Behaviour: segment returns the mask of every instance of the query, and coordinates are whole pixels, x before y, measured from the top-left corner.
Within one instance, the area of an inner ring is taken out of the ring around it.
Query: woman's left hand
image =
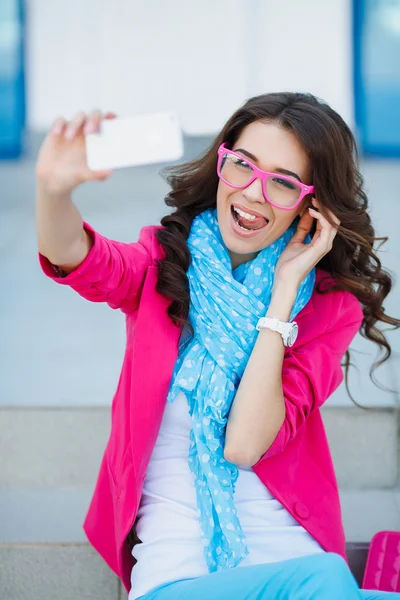
[[[305,277],[332,248],[334,239],[336,235],[340,222],[334,214],[330,211],[330,215],[336,226],[332,226],[322,214],[310,207],[301,218],[298,224],[296,232],[278,260],[275,270],[274,287],[276,287],[281,281],[285,286],[292,285],[296,286],[296,291]],[[316,231],[310,244],[305,244],[304,242],[307,235],[311,230],[314,219],[317,219],[317,224]],[[312,204],[318,208],[320,203],[313,197]]]

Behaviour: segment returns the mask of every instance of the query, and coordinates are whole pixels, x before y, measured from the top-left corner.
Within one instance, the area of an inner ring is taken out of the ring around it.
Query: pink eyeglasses
[[[260,179],[262,183],[263,196],[269,203],[278,208],[286,210],[291,210],[300,204],[305,195],[314,193],[314,186],[308,186],[296,180],[292,177],[286,176],[282,174],[267,172],[260,169],[242,155],[230,150],[226,148],[224,142],[218,149],[218,155],[217,174],[222,181],[231,187],[241,189],[248,187],[256,178]]]

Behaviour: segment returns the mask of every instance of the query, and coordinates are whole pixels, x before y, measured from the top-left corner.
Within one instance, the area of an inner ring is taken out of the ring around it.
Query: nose
[[[264,204],[266,201],[264,197],[262,187],[262,183],[260,179],[256,178],[251,184],[242,190],[243,196],[249,201],[254,202],[258,202]]]

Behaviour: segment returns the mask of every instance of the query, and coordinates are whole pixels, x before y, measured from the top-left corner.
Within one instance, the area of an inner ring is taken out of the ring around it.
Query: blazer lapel
[[[313,298],[311,297],[310,299],[304,307],[298,314],[295,318],[295,320],[301,319],[310,314],[314,312],[314,307]]]
[[[132,455],[135,470],[138,481],[143,480],[157,437],[161,423],[173,370],[177,359],[180,329],[173,324],[167,313],[170,300],[158,293],[155,288],[157,282],[158,270],[157,266],[151,266],[148,270],[141,297],[136,324],[132,372],[131,417],[131,433]]]

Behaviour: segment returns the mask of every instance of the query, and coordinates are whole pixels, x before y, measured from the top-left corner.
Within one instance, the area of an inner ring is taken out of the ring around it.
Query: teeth
[[[241,210],[239,208],[233,207],[234,211],[244,218],[248,219],[249,220],[255,220],[257,217],[254,215],[252,215]]]

